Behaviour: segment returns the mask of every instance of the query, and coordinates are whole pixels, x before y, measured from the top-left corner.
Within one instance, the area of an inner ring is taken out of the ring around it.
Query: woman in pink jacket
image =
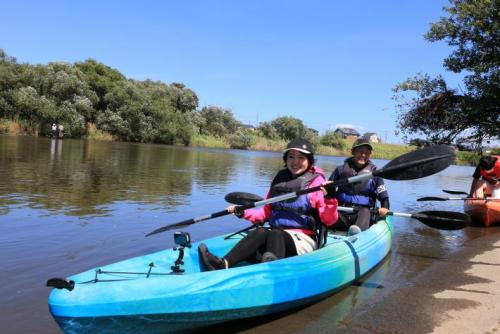
[[[242,261],[253,263],[271,261],[287,257],[304,254],[315,250],[318,246],[318,238],[317,231],[320,223],[330,227],[337,221],[338,217],[336,200],[333,192],[327,192],[323,187],[321,191],[313,192],[299,196],[297,198],[270,204],[258,209],[250,209],[240,213],[234,205],[227,209],[239,217],[248,220],[255,224],[269,222],[270,228],[258,227],[247,235],[224,256],[219,257],[209,252],[205,244],[200,244],[198,249],[201,258],[207,270],[226,269],[232,267]],[[325,177],[323,171],[318,167],[314,166],[314,149],[311,143],[303,139],[297,139],[290,142],[284,151],[283,158],[286,168],[279,171],[272,182],[266,198],[297,191],[325,184]]]

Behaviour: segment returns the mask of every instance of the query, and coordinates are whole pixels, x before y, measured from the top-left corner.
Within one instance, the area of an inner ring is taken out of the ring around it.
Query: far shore
[[[417,149],[418,147],[402,144],[371,143],[374,148],[372,156],[372,159],[376,159],[391,160],[403,154]],[[286,145],[286,141],[282,140],[272,140],[255,136],[254,135],[252,143],[246,150],[257,151],[281,152]],[[225,138],[219,138],[211,136],[195,136],[188,147],[202,147],[209,148],[232,149]],[[353,140],[344,139],[344,149],[339,149],[315,143],[316,149],[316,154],[322,155],[346,157],[351,156],[351,148]],[[477,153],[469,152],[457,151],[457,156],[455,162],[458,165],[465,165],[474,166],[478,157]],[[90,135],[82,138],[72,138],[75,139],[90,140],[115,141],[110,135],[103,133],[91,133]],[[17,131],[10,131],[2,133],[5,135],[14,136],[27,136],[28,134]]]

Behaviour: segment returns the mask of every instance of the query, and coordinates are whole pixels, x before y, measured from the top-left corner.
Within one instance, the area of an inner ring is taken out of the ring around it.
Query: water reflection
[[[145,239],[145,234],[160,226],[225,209],[224,195],[235,190],[265,195],[270,181],[283,163],[281,153],[188,148],[157,145],[72,140],[68,139],[54,141],[46,138],[0,136],[0,258],[3,270],[0,279],[1,312],[0,322],[13,332],[53,333],[58,331],[47,310],[48,289],[43,286],[48,277],[64,276],[123,259],[160,250],[173,245],[172,234],[165,234]],[[389,257],[357,286],[351,286],[314,305],[296,312],[219,327],[220,332],[233,332],[238,329],[258,334],[281,328],[290,332],[315,332],[348,331],[351,322],[349,315],[353,309],[369,303],[390,291],[413,284],[416,276],[441,258],[445,258],[462,247],[469,240],[494,232],[494,229],[468,228],[462,231],[435,231],[417,221],[395,217],[395,233],[392,251]],[[474,168],[453,166],[438,174],[424,179],[408,181],[387,181],[393,211],[416,212],[426,210],[463,211],[462,201],[432,202],[416,202],[417,198],[425,196],[443,196],[442,189],[467,190]],[[249,225],[244,221],[228,216],[186,227],[195,241],[220,234],[232,232]],[[345,157],[317,156],[317,163],[328,176]],[[387,161],[375,161],[380,168]]]
[[[51,160],[54,160],[55,157],[56,145],[57,140],[55,139],[51,139],[50,154]]]
[[[89,215],[98,216],[105,213],[101,208],[116,201],[129,200],[151,203],[159,202],[168,206],[178,206],[194,191],[220,189],[235,179],[235,170],[248,169],[248,159],[238,159],[234,155],[222,153],[217,154],[156,145],[146,145],[89,141],[61,140],[28,137],[24,138],[2,137],[0,175],[4,181],[0,191],[0,206],[5,208],[15,203],[34,208],[45,208],[54,214],[63,213],[76,216]],[[44,154],[50,151],[50,161]]]

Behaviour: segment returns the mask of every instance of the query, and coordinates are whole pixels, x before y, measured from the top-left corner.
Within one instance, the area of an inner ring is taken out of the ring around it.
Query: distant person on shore
[[[482,156],[474,172],[469,197],[474,198],[485,198],[485,196],[500,197],[500,156],[496,155]]]
[[[382,206],[377,211],[378,217],[385,217],[389,209],[389,195],[383,179],[379,177],[374,177],[367,180],[360,182],[342,185],[338,187],[336,197],[340,206],[353,207],[357,211],[353,213],[339,212],[339,222],[335,225],[347,230],[349,235],[356,234],[369,228],[371,221],[371,209],[375,207],[377,198]],[[370,158],[373,148],[367,139],[361,137],[354,142],[351,149],[352,157],[347,158],[342,165],[338,166],[329,178],[329,181],[337,181],[361,174],[373,172],[377,167],[370,160]]]
[[[59,124],[57,128],[57,137],[60,139],[62,139],[64,135],[64,128],[62,124]]]
[[[243,238],[226,254],[220,257],[212,254],[204,243],[199,245],[199,253],[206,270],[214,270],[231,268],[244,260],[251,263],[266,262],[311,252],[318,248],[318,241],[321,233],[316,233],[321,223],[328,227],[337,221],[337,200],[324,187],[322,190],[305,194],[289,200],[268,204],[261,208],[248,209],[242,212],[237,211],[237,207],[233,206],[229,207],[228,211],[255,224],[269,221],[270,228],[258,227]],[[285,168],[278,171],[272,182],[266,198],[272,197],[318,186],[325,185],[325,177],[323,172],[320,168],[315,166],[314,151],[312,144],[304,139],[295,139],[289,143],[283,153]]]
[[[51,138],[56,138],[57,132],[57,127],[56,123],[53,123],[51,127]]]

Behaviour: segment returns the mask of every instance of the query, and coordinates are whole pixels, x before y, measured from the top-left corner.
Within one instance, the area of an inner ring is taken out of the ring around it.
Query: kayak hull
[[[465,201],[464,206],[464,212],[471,216],[472,224],[486,227],[500,224],[500,200],[489,200],[469,200]]]
[[[326,246],[312,253],[254,265],[244,265],[226,270],[204,272],[197,252],[198,242],[185,249],[183,273],[172,273],[171,268],[179,253],[171,249],[130,259],[75,275],[69,278],[76,282],[73,291],[53,289],[49,297],[49,309],[61,328],[67,333],[114,332],[176,332],[231,320],[265,315],[289,310],[313,303],[348,285],[372,269],[389,253],[392,241],[393,227],[391,218],[376,223],[368,230],[351,237],[329,234]],[[203,241],[214,254],[222,256],[243,237],[238,235],[226,240],[221,236]]]
[[[300,308],[314,303],[331,295],[346,286],[341,286],[336,289],[322,294],[300,300],[293,301],[283,304],[278,304],[245,309],[188,313],[153,314],[125,316],[83,317],[64,317],[54,316],[54,318],[64,333],[173,333],[184,333],[208,326],[233,320],[267,315]]]

